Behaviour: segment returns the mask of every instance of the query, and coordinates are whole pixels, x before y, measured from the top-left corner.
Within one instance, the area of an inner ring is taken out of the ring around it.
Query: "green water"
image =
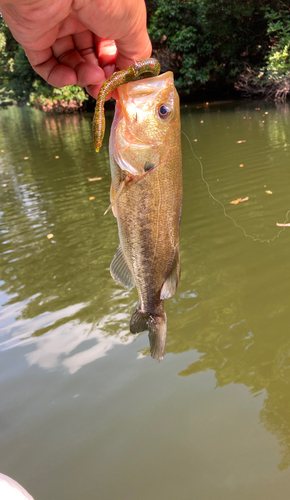
[[[90,115],[51,117],[35,110],[12,108],[0,111],[0,301],[0,471],[16,479],[38,500],[149,500],[245,500],[288,500],[290,485],[290,356],[289,258],[290,227],[280,228],[275,224],[285,222],[290,208],[290,115],[288,106],[254,102],[182,107],[182,125],[202,166],[193,155],[186,137],[182,138],[184,182],[184,205],[181,232],[182,279],[177,295],[166,302],[168,321],[168,339],[165,359],[159,364],[150,357],[147,333],[133,337],[127,328],[137,299],[136,291],[124,291],[110,277],[109,266],[118,244],[116,221],[112,214],[102,215],[109,203],[110,175],[108,161],[108,133],[99,156],[95,153],[92,144]],[[244,231],[225,215],[223,207],[210,196],[202,174],[215,198],[224,204],[226,212]],[[246,237],[245,233],[261,240],[275,240],[262,243]],[[249,197],[246,201],[233,205],[231,201]],[[87,179],[101,177],[97,182]]]

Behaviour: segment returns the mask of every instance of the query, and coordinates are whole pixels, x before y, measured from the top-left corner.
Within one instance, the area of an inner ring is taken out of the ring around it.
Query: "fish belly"
[[[136,181],[132,181],[125,186],[116,204],[116,210],[121,248],[128,266],[133,276],[139,296],[141,310],[153,314],[158,314],[159,309],[163,311],[163,302],[160,297],[161,290],[166,278],[170,275],[179,247],[179,229],[181,213],[182,193],[181,160],[179,170],[174,168],[172,174],[167,165],[154,168]],[[112,176],[115,193],[117,192],[120,182],[121,170],[116,163],[112,171]]]

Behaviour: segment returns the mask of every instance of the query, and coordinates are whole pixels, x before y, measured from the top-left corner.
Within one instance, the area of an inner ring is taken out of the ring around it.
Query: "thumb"
[[[139,61],[147,58],[151,56],[152,50],[152,45],[148,34],[146,29],[142,36],[141,40],[136,38],[129,42],[121,40],[116,40],[117,53],[116,58],[116,66],[120,69],[126,69],[136,61]]]
[[[127,0],[127,14],[123,22],[123,32],[121,37],[116,36],[115,41],[117,49],[116,64],[119,69],[124,69],[131,65],[134,61],[138,61],[150,57],[152,50],[151,42],[146,28],[147,19],[146,6],[144,0]]]

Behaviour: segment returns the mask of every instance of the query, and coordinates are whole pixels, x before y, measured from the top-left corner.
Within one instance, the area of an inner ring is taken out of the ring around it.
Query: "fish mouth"
[[[158,104],[169,101],[174,108],[174,90],[173,75],[170,71],[156,77],[130,82],[118,88],[119,98],[116,103],[114,119],[111,129],[110,142],[110,151],[121,170],[129,172],[133,176],[142,176],[146,173],[163,164],[168,152],[167,143],[170,147],[171,131],[174,121],[170,127],[165,120],[162,121],[157,113]]]

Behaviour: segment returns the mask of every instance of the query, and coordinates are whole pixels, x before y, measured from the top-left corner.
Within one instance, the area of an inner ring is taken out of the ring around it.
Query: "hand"
[[[144,0],[9,0],[9,3],[0,3],[0,10],[15,39],[22,45],[31,64],[35,71],[51,85],[57,87],[68,85],[78,85],[85,88],[95,99],[103,82],[115,71],[116,67],[123,69],[128,67],[136,60],[140,60],[150,56],[151,52],[151,45],[146,28],[146,9]]]

